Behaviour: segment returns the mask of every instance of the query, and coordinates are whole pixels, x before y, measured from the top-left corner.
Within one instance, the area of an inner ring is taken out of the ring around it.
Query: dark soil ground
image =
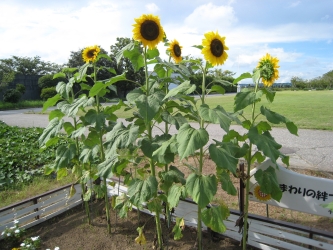
[[[93,215],[92,225],[88,225],[86,215],[84,209],[81,205],[68,211],[61,215],[40,224],[28,230],[28,236],[39,236],[42,240],[42,245],[41,249],[53,249],[57,246],[62,250],[77,250],[81,249],[98,250],[108,249],[123,250],[156,249],[154,243],[156,238],[155,231],[155,221],[153,217],[140,212],[140,220],[136,209],[129,213],[127,219],[121,219],[117,217],[114,211],[112,211],[111,221],[112,225],[112,235],[108,235],[103,201],[96,201],[91,205],[92,217]],[[176,241],[173,239],[172,228],[169,230],[163,220],[163,237],[165,248],[171,250],[182,250],[197,249],[195,245],[196,239],[196,230],[188,227],[183,231],[183,239]],[[219,249],[236,250],[241,249],[238,242],[228,238],[221,238],[213,240],[209,233],[205,231],[203,239],[203,243],[204,249]],[[140,246],[135,242],[135,238],[138,236],[137,227],[145,225],[144,233],[148,244]]]

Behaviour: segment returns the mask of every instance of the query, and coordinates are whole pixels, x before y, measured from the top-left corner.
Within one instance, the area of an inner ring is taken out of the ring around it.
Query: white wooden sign
[[[333,202],[333,180],[305,175],[297,173],[279,165],[279,169],[276,169],[277,180],[283,193],[281,200],[278,202],[270,198],[270,196],[259,191],[260,188],[254,177],[255,172],[260,169],[264,170],[270,166],[275,167],[271,160],[268,160],[257,167],[251,170],[250,191],[249,199],[254,201],[266,203],[267,204],[299,211],[312,214],[329,217],[333,217],[333,211],[323,207],[321,205]]]

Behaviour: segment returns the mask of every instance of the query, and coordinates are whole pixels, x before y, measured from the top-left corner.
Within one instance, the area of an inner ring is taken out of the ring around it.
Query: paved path
[[[318,170],[322,171],[333,172],[333,131],[312,130],[300,129],[298,134],[300,136],[295,136],[289,133],[286,129],[280,128],[273,128],[272,134],[276,141],[283,146],[281,150],[284,154],[290,155],[290,166],[296,168],[300,168]],[[44,115],[38,114],[41,109],[35,108],[33,109],[16,110],[6,111],[0,111],[0,120],[9,125],[27,127],[46,127],[48,123],[48,115]],[[221,140],[223,133],[219,125],[212,124],[208,126],[208,130],[211,139]],[[242,133],[243,129],[239,126],[232,126],[232,128]]]

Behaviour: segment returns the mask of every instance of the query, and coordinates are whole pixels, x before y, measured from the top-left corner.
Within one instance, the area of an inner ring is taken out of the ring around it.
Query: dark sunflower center
[[[143,22],[140,29],[140,32],[143,38],[149,41],[152,41],[156,39],[159,35],[159,27],[156,22],[155,22],[151,20],[147,20]]]
[[[89,50],[87,54],[89,58],[95,57],[94,56],[94,54],[95,50]]]
[[[224,50],[223,45],[221,41],[217,39],[215,39],[211,42],[210,47],[211,53],[216,57],[220,57],[223,53]]]
[[[179,45],[177,44],[176,43],[173,47],[173,49],[175,56],[180,57],[181,55],[181,49]]]

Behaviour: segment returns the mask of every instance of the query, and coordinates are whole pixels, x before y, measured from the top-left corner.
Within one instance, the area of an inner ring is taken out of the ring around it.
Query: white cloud
[[[151,4],[148,4],[145,6],[148,11],[154,13],[158,12],[160,10],[158,6],[154,3],[149,3]]]
[[[297,7],[301,2],[302,1],[297,1],[292,3],[288,6],[291,8]]]
[[[222,32],[223,30],[228,29],[233,25],[238,22],[233,9],[231,6],[218,6],[211,3],[207,3],[209,4],[202,5],[198,7],[186,18],[184,22],[186,27],[190,27],[197,32],[201,34],[211,30]]]

